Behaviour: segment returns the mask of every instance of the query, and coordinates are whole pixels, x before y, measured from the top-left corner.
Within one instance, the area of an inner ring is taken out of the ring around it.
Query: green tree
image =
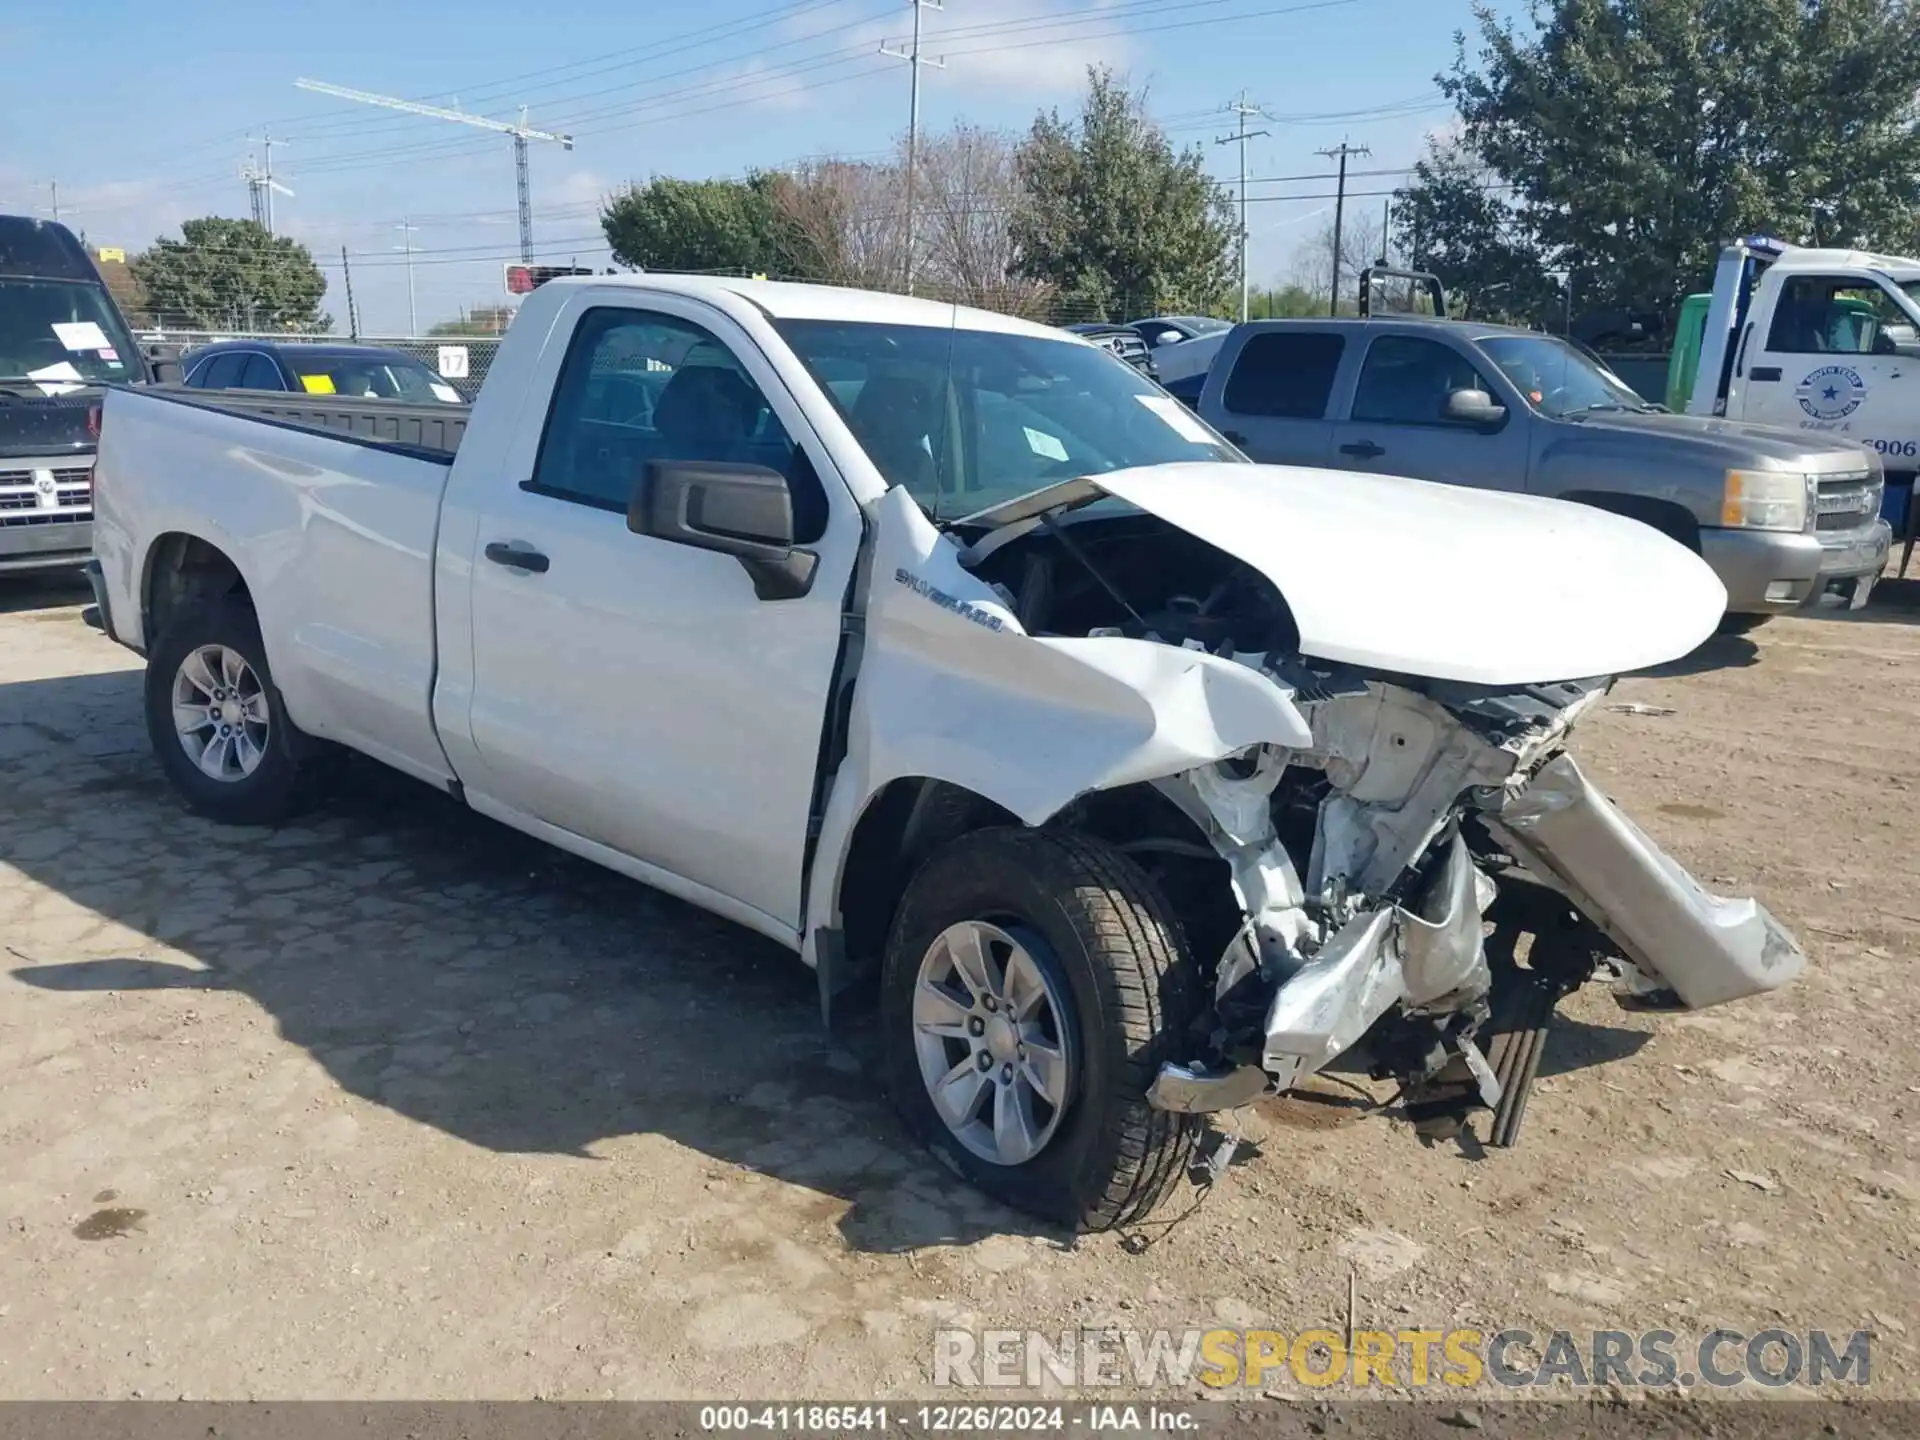
[[[1015,157],[1021,192],[1009,224],[1018,274],[1056,287],[1063,312],[1077,318],[1125,319],[1171,307],[1203,310],[1223,302],[1235,275],[1234,229],[1228,200],[1206,173],[1198,149],[1175,153],[1164,132],[1145,115],[1145,92],[1130,92],[1106,69],[1092,68],[1079,115],[1069,120],[1055,110],[1039,115]]]
[[[1464,152],[1510,192],[1515,231],[1545,268],[1573,274],[1579,306],[1669,304],[1705,279],[1722,240],[1760,229],[1797,241],[1835,245],[1907,245],[1920,188],[1920,7],[1900,0],[1530,0],[1525,29],[1477,6],[1478,51],[1470,56],[1463,34],[1455,66],[1438,81],[1460,113]]]
[[[609,198],[602,212],[602,227],[616,260],[639,269],[684,272],[771,273],[786,268],[787,255],[781,243],[782,225],[774,196],[782,177],[759,172],[742,181],[720,180],[691,181],[656,176],[643,186],[633,186]]]
[[[323,331],[333,323],[319,308],[327,287],[325,278],[306,247],[286,237],[273,235],[254,221],[207,217],[182,223],[180,241],[161,236],[151,248],[128,261],[132,277],[144,293],[148,309],[159,324],[176,328]]]
[[[1534,321],[1556,310],[1564,288],[1545,266],[1538,244],[1520,223],[1497,180],[1457,144],[1437,143],[1415,167],[1415,181],[1394,209],[1394,222],[1412,268],[1436,273],[1447,287],[1451,312],[1483,319]]]

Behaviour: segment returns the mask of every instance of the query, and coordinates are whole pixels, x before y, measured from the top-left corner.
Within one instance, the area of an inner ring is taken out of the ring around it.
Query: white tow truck
[[[478,811],[773,936],[818,970],[823,1010],[851,984],[877,983],[886,1082],[911,1126],[964,1176],[1009,1203],[1085,1228],[1128,1222],[1165,1195],[1193,1154],[1202,1116],[1289,1086],[1342,1057],[1399,1079],[1422,1113],[1493,1108],[1495,1141],[1511,1141],[1554,1003],[1601,974],[1643,1003],[1709,1006],[1786,984],[1804,963],[1796,943],[1754,900],[1711,897],[1586,781],[1565,743],[1617,673],[1687,654],[1716,628],[1726,595],[1700,557],[1641,523],[1582,506],[1376,476],[1255,465],[1125,363],[1060,331],[926,301],[823,288],[652,274],[553,282],[526,299],[453,451],[389,437],[350,404],[264,415],[205,392],[114,390],[107,398],[98,474],[95,586],[110,634],[146,655],[145,714],[158,763],[193,808],[229,822],[275,824],[307,802],[328,749],[348,746],[461,798]]]
[[[1857,443],[1880,454],[1885,472],[1884,517],[1904,523],[1920,466],[1920,260],[1848,250],[1805,248],[1754,235],[1723,247],[1710,296],[1682,308],[1668,396],[1683,402],[1687,413],[1789,428]],[[1850,554],[1828,557],[1823,572],[1872,565],[1865,586],[1884,562],[1891,536],[1884,525],[1866,540],[1849,540]],[[1838,531],[1857,526],[1860,516],[1822,511],[1816,525]]]

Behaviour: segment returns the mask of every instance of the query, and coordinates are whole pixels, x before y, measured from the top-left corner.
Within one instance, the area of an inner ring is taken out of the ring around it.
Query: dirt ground
[[[1920,1398],[1920,991],[1913,968],[1920,935],[1920,583],[1884,586],[1862,616],[1780,620],[1614,693],[1673,713],[1596,715],[1575,748],[1633,814],[1710,884],[1762,896],[1811,951],[1805,979],[1770,999],[1687,1016],[1628,1014],[1591,986],[1565,1007],[1517,1150],[1422,1141],[1352,1091],[1260,1104],[1243,1122],[1257,1150],[1179,1224],[1072,1244],[980,1199],[905,1141],[864,1062],[871,1036],[825,1042],[809,971],[757,938],[496,826],[368,765],[311,821],[278,833],[218,828],[183,814],[152,764],[140,718],[138,660],[83,626],[79,591],[14,581],[0,589],[0,1397],[903,1397],[930,1393],[934,1326],[1345,1326],[1351,1275],[1361,1327],[1874,1330],[1874,1393]]]

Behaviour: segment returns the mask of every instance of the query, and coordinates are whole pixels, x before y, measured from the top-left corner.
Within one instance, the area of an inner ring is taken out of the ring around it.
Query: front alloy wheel
[[[1069,1049],[1073,1028],[1065,996],[1033,955],[1045,942],[1032,932],[969,919],[942,930],[920,962],[913,1000],[914,1041],[922,1081],[940,1119],[964,1147],[987,1162],[1005,1166],[1020,1165],[1037,1156],[1052,1138],[1068,1108],[1074,1064]]]

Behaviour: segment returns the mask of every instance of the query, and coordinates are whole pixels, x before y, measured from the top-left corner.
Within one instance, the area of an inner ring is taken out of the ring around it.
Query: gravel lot
[[[1688,1016],[1631,1015],[1591,988],[1567,1004],[1518,1150],[1430,1142],[1348,1089],[1258,1106],[1244,1123],[1258,1150],[1179,1224],[1070,1245],[968,1192],[904,1141],[869,1074],[870,1033],[824,1041],[809,971],[759,939],[484,821],[414,784],[362,766],[311,821],[278,833],[220,829],[184,815],[151,763],[139,714],[139,662],[82,625],[80,591],[0,581],[0,1397],[881,1397],[929,1393],[933,1326],[1344,1325],[1352,1274],[1361,1326],[1873,1329],[1875,1393],[1920,1398],[1920,1066],[1920,861],[1920,582],[1886,584],[1863,616],[1782,620],[1615,692],[1675,714],[1600,714],[1580,736],[1582,759],[1703,880],[1756,890],[1800,935],[1814,958],[1804,982],[1771,999]]]

